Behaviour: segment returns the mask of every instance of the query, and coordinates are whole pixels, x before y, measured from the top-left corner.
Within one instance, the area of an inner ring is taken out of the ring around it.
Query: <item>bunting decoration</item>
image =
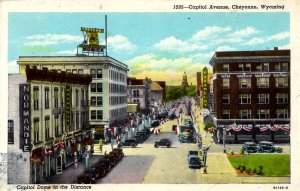
[[[63,149],[65,149],[65,144],[63,140],[61,141],[60,139],[60,141],[54,144],[54,151],[55,151],[60,147]]]
[[[159,134],[160,131],[159,128],[150,128],[150,131],[154,134]]]
[[[52,148],[50,146],[46,146],[45,149],[45,151],[44,151],[46,155],[51,155],[52,153]]]

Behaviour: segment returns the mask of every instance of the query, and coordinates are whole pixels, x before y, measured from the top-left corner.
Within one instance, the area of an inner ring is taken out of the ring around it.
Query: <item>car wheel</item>
[[[165,145],[169,148],[171,145],[169,144]]]
[[[158,148],[158,145],[156,144],[153,145],[155,146],[153,147]]]
[[[122,148],[122,144],[118,144],[118,148]]]

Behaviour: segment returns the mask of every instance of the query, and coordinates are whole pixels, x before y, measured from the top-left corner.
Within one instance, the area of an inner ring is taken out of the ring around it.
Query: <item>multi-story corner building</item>
[[[127,82],[127,102],[130,103],[139,103],[139,107],[140,111],[147,112],[149,112],[150,108],[150,88],[151,80],[147,78],[145,79],[137,79],[134,77],[128,77]]]
[[[231,142],[254,140],[259,141],[263,140],[280,141],[289,141],[290,119],[290,50],[279,50],[276,48],[273,50],[251,51],[240,51],[216,52],[209,62],[213,69],[211,94],[213,95],[213,104],[211,113],[214,113],[214,125],[218,128],[217,137],[221,141],[224,137],[226,141],[233,141]],[[226,136],[222,136],[222,132],[226,132]]]
[[[162,103],[163,105],[164,97],[165,93],[164,95],[165,90],[161,85],[162,83],[165,87],[165,83],[159,82],[161,83],[154,81],[153,80],[150,86],[150,92],[151,90],[150,97],[150,103],[152,108],[154,108],[160,106]]]
[[[21,56],[18,62],[21,74],[24,74],[26,65],[35,66],[39,69],[46,67],[50,69],[55,69],[59,71],[63,71],[69,74],[88,74],[92,76],[92,81],[89,87],[88,93],[89,97],[88,99],[89,109],[89,124],[90,128],[94,128],[96,132],[96,139],[104,135],[104,125],[108,128],[122,125],[122,123],[127,124],[126,118],[127,116],[127,75],[128,69],[126,65],[108,56],[88,56],[80,54],[76,56]]]
[[[75,155],[80,157],[88,144],[92,139],[92,133],[89,133],[88,124],[88,120],[89,112],[87,102],[89,95],[88,87],[92,80],[89,75],[72,74],[55,70],[50,71],[46,68],[39,70],[36,66],[32,67],[26,66],[24,70],[25,75],[9,75],[9,108],[8,123],[9,135],[8,151],[10,158],[8,165],[8,183],[37,183],[42,182],[44,178],[62,172],[63,169],[73,163]],[[18,179],[19,175],[23,178]]]

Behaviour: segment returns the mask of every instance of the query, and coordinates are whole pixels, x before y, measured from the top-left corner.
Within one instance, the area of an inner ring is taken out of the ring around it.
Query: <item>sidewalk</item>
[[[47,180],[43,181],[42,184],[67,184],[76,183],[77,181],[77,177],[83,173],[84,171],[84,159],[83,157],[81,161],[78,161],[78,166],[75,170],[74,165],[72,165],[68,167],[62,171],[62,174],[57,174],[51,177],[48,177]],[[97,163],[99,156],[92,156],[92,154],[89,158],[89,166],[93,165],[93,164]]]

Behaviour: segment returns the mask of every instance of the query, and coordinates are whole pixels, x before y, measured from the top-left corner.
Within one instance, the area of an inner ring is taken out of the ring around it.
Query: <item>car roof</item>
[[[275,144],[273,142],[267,141],[260,141],[259,144]]]

